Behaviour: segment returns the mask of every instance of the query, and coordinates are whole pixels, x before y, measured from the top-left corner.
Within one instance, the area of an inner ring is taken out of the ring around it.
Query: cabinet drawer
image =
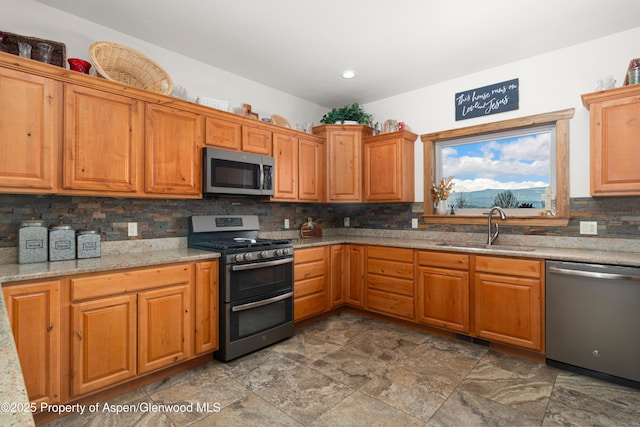
[[[367,250],[368,255],[368,259],[375,258],[386,260],[390,260],[409,263],[413,263],[413,249],[399,248],[388,247],[374,246],[369,246]]]
[[[498,257],[476,256],[475,263],[475,269],[479,272],[486,272],[496,274],[504,274],[523,277],[540,278],[543,267],[543,261],[523,259]]]
[[[325,271],[325,260],[318,260],[320,261],[315,261],[305,264],[300,265],[296,265],[294,269],[294,281],[296,284],[300,281],[312,278],[319,277],[324,277]]]
[[[325,259],[325,247],[316,247],[318,248],[300,249],[294,251],[294,261],[295,265],[307,263],[313,261],[319,261]]]
[[[367,287],[403,295],[410,296],[414,296],[414,284],[413,280],[407,280],[373,274],[367,274]]]
[[[409,263],[368,258],[367,263],[367,272],[375,274],[412,280],[414,276],[414,269],[413,264]]]
[[[133,270],[79,277],[70,279],[71,297],[72,301],[76,301],[93,298],[120,294],[158,287],[189,282],[191,278],[192,270],[192,265],[183,264],[185,265],[164,266],[140,270]]]
[[[367,308],[374,311],[377,311],[397,317],[414,320],[414,299],[410,297],[369,289],[367,290]]]
[[[294,289],[294,297],[296,298],[315,293],[324,291],[326,286],[325,285],[325,276],[318,276],[312,278],[295,282]]]
[[[429,266],[465,270],[469,268],[469,255],[453,253],[447,253],[427,251],[418,251],[418,264],[424,266]]]
[[[311,295],[305,296],[301,298],[296,298],[294,301],[294,321],[298,321],[298,320],[322,313],[327,307],[327,299],[325,293],[319,293]]]

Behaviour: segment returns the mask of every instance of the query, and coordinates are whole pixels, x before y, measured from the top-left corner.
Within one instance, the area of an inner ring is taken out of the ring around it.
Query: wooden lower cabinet
[[[194,328],[195,332],[194,343],[195,354],[201,354],[217,350],[219,346],[219,334],[218,327],[219,311],[218,302],[219,294],[218,271],[219,263],[218,260],[196,263],[195,300],[195,323]]]
[[[465,254],[433,252],[429,251],[419,251],[417,255],[418,266],[417,279],[418,300],[417,309],[417,320],[425,324],[467,334],[470,332],[470,314],[469,310],[470,290],[469,268],[470,262],[470,256]]]
[[[15,283],[3,283],[2,290],[30,401],[36,403],[64,403],[136,378],[140,376],[216,350],[218,346],[218,259],[63,277],[58,279]]]
[[[346,301],[346,291],[347,283],[346,279],[347,275],[347,267],[346,250],[345,245],[342,244],[338,245],[332,245],[330,248],[330,268],[331,308],[343,305]]]
[[[371,246],[367,247],[366,269],[366,309],[409,320],[415,320],[414,298],[415,294],[414,273],[414,253],[413,249]]]
[[[60,401],[60,337],[61,333],[60,320],[59,280],[37,282],[14,285],[3,287],[3,294],[23,374],[28,396],[31,402],[40,403],[56,403]]]
[[[476,256],[475,264],[474,291],[473,301],[475,310],[474,334],[479,337],[536,351],[543,351],[544,289],[544,261],[482,256]]]
[[[294,251],[294,320],[297,321],[319,314],[325,311],[329,308],[330,292],[329,279],[330,263],[330,246],[321,247],[298,249]]]
[[[362,245],[346,244],[346,275],[345,279],[346,283],[346,303],[351,306],[358,307],[364,307],[365,274],[366,254],[366,246]]]
[[[129,294],[109,297],[90,301],[73,304],[71,317],[73,348],[71,364],[71,395],[75,396],[84,394],[134,377],[137,373],[136,364],[136,333],[137,327],[136,294]]]

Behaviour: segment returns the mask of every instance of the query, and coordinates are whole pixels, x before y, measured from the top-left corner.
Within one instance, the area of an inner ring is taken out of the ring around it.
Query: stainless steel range
[[[188,247],[219,252],[221,256],[219,280],[220,288],[220,348],[214,355],[219,360],[228,361],[292,336],[294,332],[293,311],[293,247],[289,240],[258,239],[259,222],[257,216],[253,215],[193,216],[189,218]]]

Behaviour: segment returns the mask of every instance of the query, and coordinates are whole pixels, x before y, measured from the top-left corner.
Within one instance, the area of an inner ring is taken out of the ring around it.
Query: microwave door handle
[[[262,162],[259,166],[260,170],[259,175],[260,176],[259,189],[264,189],[264,168]]]

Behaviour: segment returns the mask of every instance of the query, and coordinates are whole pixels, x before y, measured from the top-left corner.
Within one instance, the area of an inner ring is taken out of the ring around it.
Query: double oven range
[[[293,311],[293,247],[289,240],[259,239],[258,234],[259,226],[258,217],[254,215],[190,216],[189,222],[188,247],[212,251],[220,253],[219,284],[220,341],[218,351],[213,355],[219,360],[228,361],[292,336],[294,332]]]

